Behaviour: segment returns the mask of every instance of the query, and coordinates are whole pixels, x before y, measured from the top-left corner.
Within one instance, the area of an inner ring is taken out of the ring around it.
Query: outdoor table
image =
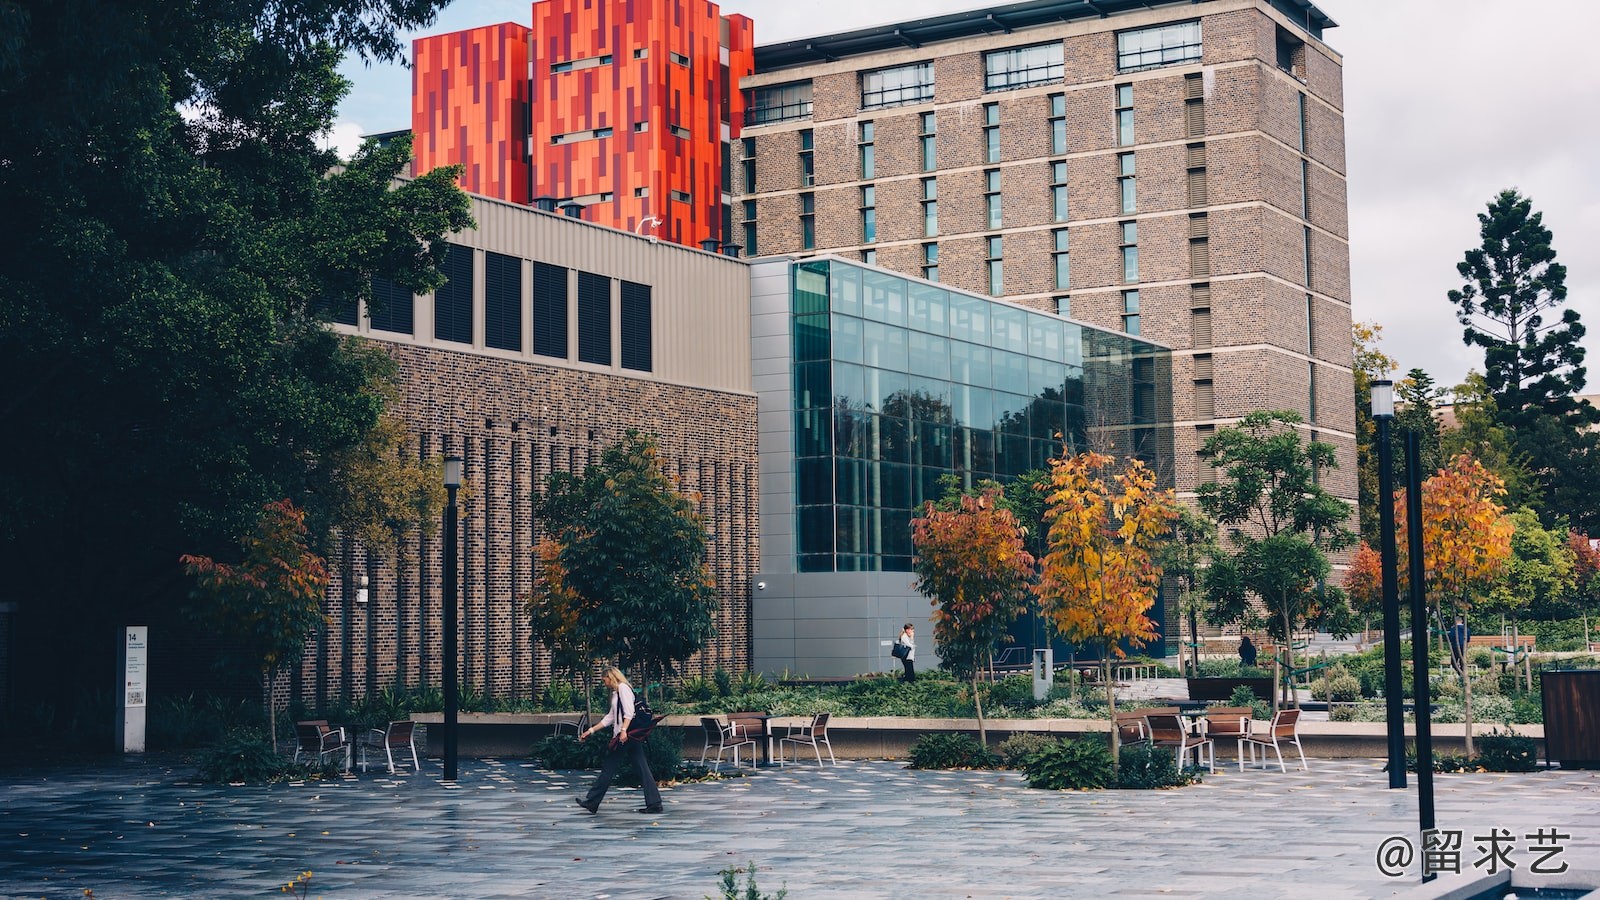
[[[752,712],[728,713],[728,720],[733,723],[737,731],[759,738],[758,742],[761,746],[762,754],[761,767],[771,767],[771,736],[768,721],[771,717],[768,713]]]

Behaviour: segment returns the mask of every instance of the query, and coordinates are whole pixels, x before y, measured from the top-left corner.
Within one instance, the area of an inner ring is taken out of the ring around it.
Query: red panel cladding
[[[521,204],[529,201],[529,167],[526,154],[526,129],[528,101],[529,28],[513,23],[504,23],[414,40],[412,132],[414,144],[413,174],[422,174],[442,165],[463,164],[460,186],[467,191]]]

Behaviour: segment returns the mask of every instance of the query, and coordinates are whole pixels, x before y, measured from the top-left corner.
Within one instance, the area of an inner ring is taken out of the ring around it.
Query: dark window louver
[[[369,318],[372,329],[407,334],[414,334],[414,299],[411,290],[380,276],[373,276],[372,281],[372,299],[369,305]]]
[[[472,335],[473,249],[451,244],[443,266],[448,281],[437,290],[435,297],[435,340],[471,344]]]
[[[325,316],[331,322],[347,325],[356,325],[359,312],[357,299],[353,297],[342,299],[325,297],[316,304],[316,310],[319,315]]]
[[[611,332],[610,279],[604,276],[579,271],[578,276],[578,358],[579,362],[608,366],[612,364],[611,349]]]
[[[564,359],[568,358],[568,269],[536,261],[532,263],[533,293],[533,351],[536,355]]]
[[[485,279],[485,343],[487,347],[521,352],[521,259],[490,252],[486,256]]]
[[[652,337],[651,286],[624,281],[621,283],[620,304],[621,368],[647,372],[653,371]]]

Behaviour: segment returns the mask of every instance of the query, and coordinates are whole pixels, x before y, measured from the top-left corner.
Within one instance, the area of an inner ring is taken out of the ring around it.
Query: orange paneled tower
[[[547,197],[561,204],[580,204],[583,219],[692,245],[729,239],[728,159],[744,118],[739,79],[753,73],[753,23],[745,16],[724,17],[710,0],[542,0],[532,5],[532,28],[504,24],[416,40],[413,109],[417,172],[457,162],[470,166],[461,184],[466,189],[522,204]],[[501,142],[499,125],[516,114],[516,94],[500,73],[520,72],[527,112],[519,129],[524,141]],[[474,172],[474,164],[497,175],[491,178]]]

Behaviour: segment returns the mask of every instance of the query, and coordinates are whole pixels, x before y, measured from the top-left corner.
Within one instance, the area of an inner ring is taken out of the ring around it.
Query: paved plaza
[[[1052,792],[1028,789],[1016,772],[913,772],[892,761],[841,761],[837,768],[795,767],[664,789],[665,815],[638,815],[639,791],[618,788],[592,817],[571,802],[592,775],[543,771],[525,760],[464,760],[457,786],[444,785],[437,760],[426,761],[421,776],[370,774],[324,782],[232,787],[194,784],[187,769],[154,760],[0,771],[0,897],[98,898],[283,896],[278,888],[303,870],[312,870],[311,897],[698,898],[717,893],[720,868],[753,860],[766,893],[787,885],[791,898],[1140,897],[1367,898],[1413,889],[1416,876],[1386,880],[1374,861],[1382,840],[1416,830],[1415,790],[1390,791],[1377,760],[1312,760],[1310,772],[1224,768],[1197,787],[1165,791]],[[1592,869],[1600,859],[1600,773],[1544,771],[1531,774],[1438,775],[1436,782],[1439,827],[1466,831],[1462,868],[1473,875],[1474,835],[1502,827],[1517,837],[1508,858],[1524,873],[1535,860],[1523,836],[1551,826],[1571,835],[1554,861]]]

